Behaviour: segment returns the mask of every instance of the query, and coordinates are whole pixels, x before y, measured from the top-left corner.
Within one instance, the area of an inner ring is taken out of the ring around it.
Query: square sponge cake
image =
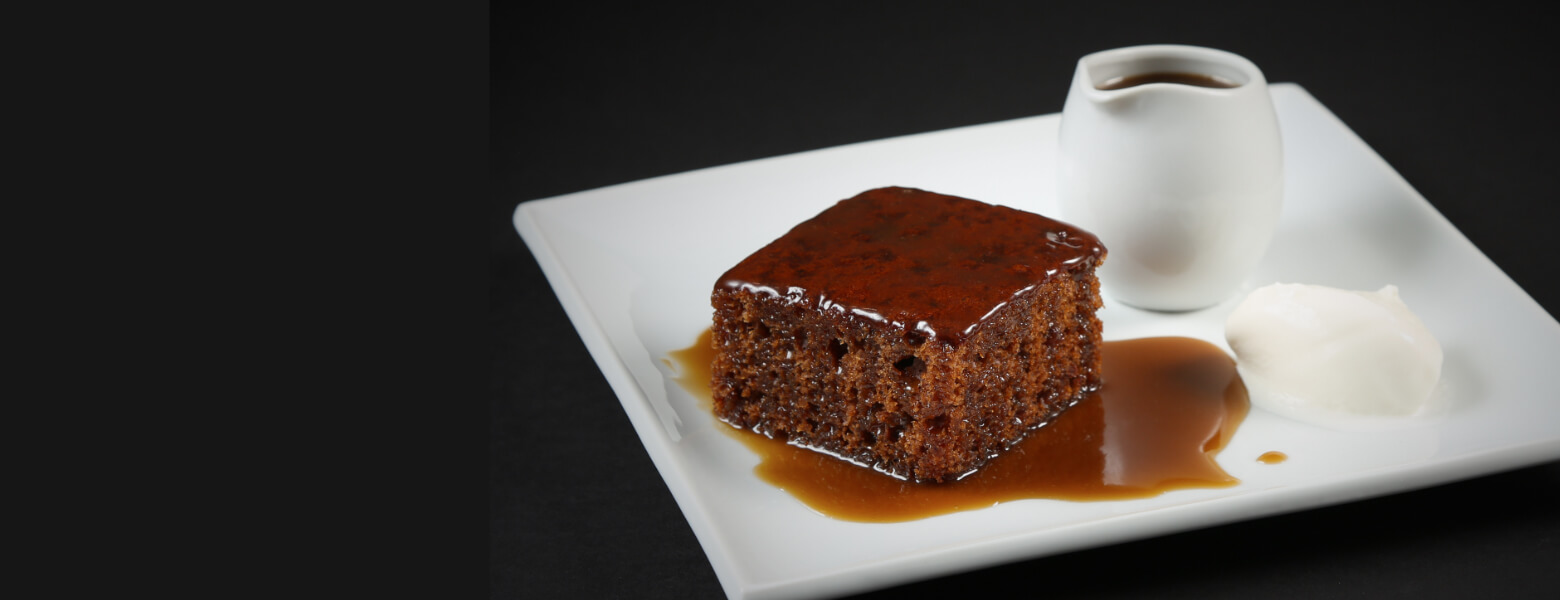
[[[712,391],[715,415],[730,425],[838,456],[899,478],[923,482],[956,480],[972,472],[1099,387],[1101,324],[1095,313],[1102,306],[1095,271],[1107,252],[1095,236],[1076,227],[1032,213],[917,189],[890,187],[870,190],[837,203],[727,270],[714,287]]]

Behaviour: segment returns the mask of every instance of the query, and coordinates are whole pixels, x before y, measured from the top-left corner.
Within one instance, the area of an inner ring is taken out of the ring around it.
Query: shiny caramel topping
[[[1014,296],[1059,274],[1088,271],[1104,257],[1106,250],[1096,237],[1082,229],[1035,214],[982,202],[910,188],[888,187],[870,190],[840,202],[792,230],[732,268],[717,282],[717,288],[746,288],[754,292],[770,294],[820,310],[835,310],[850,318],[877,321],[908,332],[915,329],[928,338],[958,346],[982,321]]]

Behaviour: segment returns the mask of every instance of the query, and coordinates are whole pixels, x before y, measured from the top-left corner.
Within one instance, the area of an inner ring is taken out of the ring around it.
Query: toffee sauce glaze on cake
[[[1144,498],[1179,489],[1228,487],[1239,483],[1214,461],[1249,411],[1249,399],[1231,358],[1213,344],[1189,338],[1167,337],[1106,342],[1103,346],[1103,385],[1091,394],[968,477],[945,483],[909,483],[806,448],[800,448],[745,430],[722,426],[761,457],[754,473],[824,515],[849,521],[896,522],[989,507],[1001,502],[1023,499],[1090,501]],[[671,355],[678,382],[696,398],[708,401],[712,350],[708,331],[693,346]]]
[[[878,188],[840,202],[814,219],[808,220],[727,271],[718,285],[779,297],[815,310],[838,312],[885,324],[925,339],[958,346],[1011,298],[1065,271],[1088,271],[1105,256],[1105,246],[1091,233],[1047,217],[998,205],[981,205],[981,210],[970,210],[972,200],[907,188]]]
[[[745,258],[716,281],[711,294],[715,364],[712,370],[713,412],[726,423],[838,456],[911,481],[943,481],[965,477],[1099,385],[1100,299],[1094,270],[1107,253],[1096,237],[1076,227],[1032,213],[918,189],[885,186],[842,200]]]

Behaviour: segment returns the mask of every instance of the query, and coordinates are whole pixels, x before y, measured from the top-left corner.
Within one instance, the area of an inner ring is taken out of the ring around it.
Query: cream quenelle
[[[1274,284],[1254,290],[1226,319],[1226,336],[1253,404],[1289,418],[1342,429],[1381,423],[1385,419],[1421,416],[1433,411],[1433,396],[1440,377],[1443,357],[1439,343],[1416,315],[1400,300],[1396,286],[1388,285],[1375,292],[1344,290],[1330,287],[1299,284]]]

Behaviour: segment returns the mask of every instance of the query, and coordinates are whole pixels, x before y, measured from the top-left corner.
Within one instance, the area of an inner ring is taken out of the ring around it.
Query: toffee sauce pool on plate
[[[1017,499],[1049,499],[1091,501],[1144,498],[1179,489],[1228,487],[1239,483],[1214,461],[1249,411],[1248,395],[1231,358],[1213,344],[1189,338],[1165,337],[1106,342],[1103,347],[1102,387],[970,476],[944,484],[920,484],[900,480],[817,451],[797,447],[748,431],[723,426],[762,458],[754,472],[763,480],[781,488],[823,515],[849,521],[896,522],[985,507]],[[671,353],[671,361],[681,374],[677,381],[696,397],[709,403],[709,367],[714,353],[707,330],[691,348]]]

